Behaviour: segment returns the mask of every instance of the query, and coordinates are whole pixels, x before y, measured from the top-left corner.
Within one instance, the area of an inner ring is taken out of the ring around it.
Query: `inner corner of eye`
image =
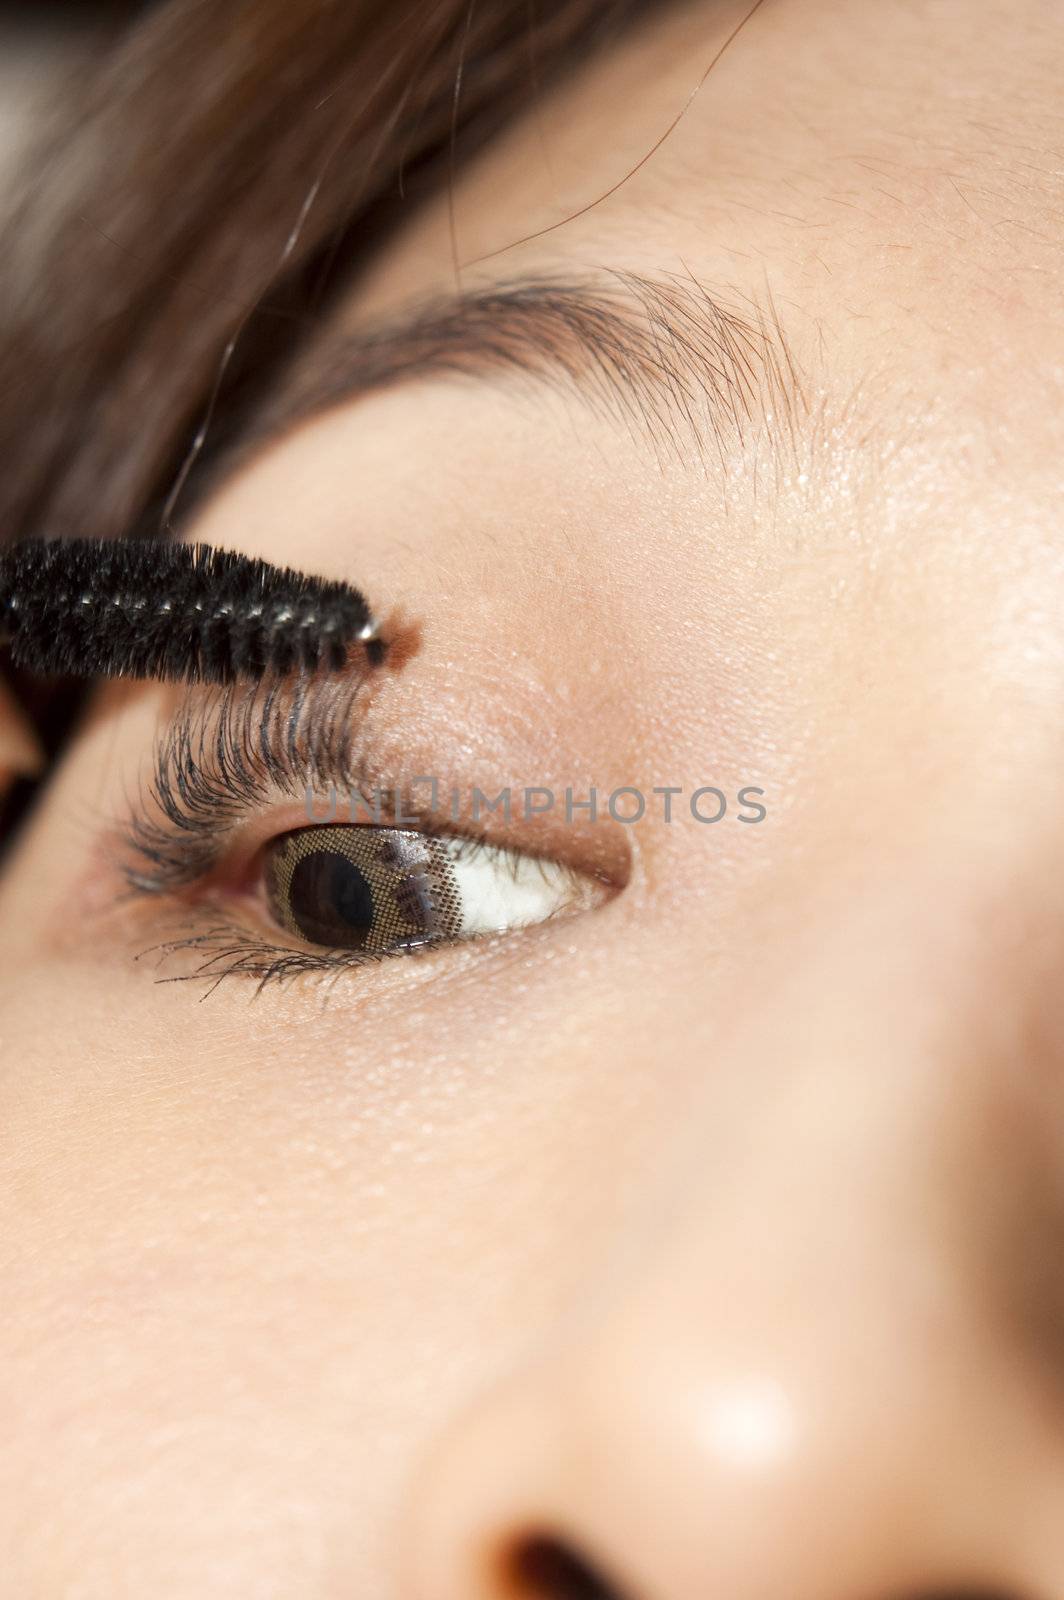
[[[317,946],[358,951],[371,956],[529,927],[565,912],[591,909],[609,896],[610,888],[598,879],[551,859],[473,840],[372,825],[307,826],[279,836],[265,849],[262,874],[270,917],[292,938]]]

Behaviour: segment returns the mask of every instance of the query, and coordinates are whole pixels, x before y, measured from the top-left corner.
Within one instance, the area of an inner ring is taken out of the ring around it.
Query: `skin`
[[[142,686],[103,695],[22,841],[1,889],[0,1537],[5,1592],[50,1600],[133,1598],[485,1600],[567,1593],[512,1576],[505,1553],[531,1530],[563,1538],[630,1600],[897,1600],[981,1590],[1048,1600],[1064,1595],[1064,1020],[1060,997],[1064,647],[1061,113],[1064,41],[1055,0],[767,0],[652,159],[610,198],[552,232],[473,265],[605,192],[661,136],[739,10],[712,3],[672,13],[554,95],[456,184],[453,219],[465,287],[527,272],[680,271],[775,307],[810,401],[790,447],[776,417],[705,457],[667,460],[576,399],[508,383],[415,382],[332,410],[264,450],[204,508],[196,536],[363,584],[383,613],[417,623],[418,647],[380,685],[371,711],[384,764],[472,783],[763,786],[768,816],[758,827],[648,818],[602,831],[618,888],[597,909],[488,942],[263,991],[231,977],[211,997],[134,954],[159,940],[153,906],[120,913],[102,842],[146,766],[169,695]],[[343,312],[350,327],[455,282],[446,197],[411,219]],[[594,866],[595,847],[581,828],[509,838]],[[279,805],[253,821],[261,838],[299,821]]]
[[[43,756],[32,728],[22,713],[10,691],[0,682],[0,798],[17,776],[32,776],[39,772],[43,763]]]

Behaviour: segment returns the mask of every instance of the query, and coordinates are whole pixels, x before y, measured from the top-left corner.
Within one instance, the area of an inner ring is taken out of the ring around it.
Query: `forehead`
[[[993,678],[1006,699],[1041,673],[1048,703],[1059,695],[1064,334],[1057,298],[1064,219],[1055,92],[1064,46],[1052,3],[980,1],[978,30],[968,0],[870,7],[865,0],[766,0],[718,61],[719,48],[750,4],[678,6],[557,91],[408,223],[359,286],[343,314],[351,329],[400,312],[419,297],[557,273],[580,278],[608,269],[692,276],[715,291],[774,307],[811,399],[798,433],[806,471],[766,427],[753,448],[668,473],[607,425],[530,413],[486,387],[415,382],[317,421],[270,454],[216,506],[201,536],[232,544],[246,526],[257,552],[291,559],[291,504],[315,508],[301,523],[301,560],[349,576],[348,562],[388,599],[423,606],[426,574],[476,641],[485,616],[530,661],[590,650],[586,611],[598,630],[614,628],[649,680],[683,655],[680,613],[696,638],[717,640],[715,693],[728,663],[754,648],[759,700],[787,705],[798,696],[793,662],[806,663],[802,689],[830,708],[842,691],[922,707],[933,690],[956,738],[965,735],[960,703],[977,724]],[[351,531],[350,483],[359,484],[359,528]]]
[[[1032,378],[1059,391],[1064,339],[1057,303],[1064,235],[1064,124],[1059,109],[1064,36],[1053,0],[980,0],[975,28],[969,0],[947,0],[935,6],[868,5],[865,0],[765,0],[760,7],[702,0],[664,10],[614,53],[554,92],[412,224],[359,291],[356,314],[386,309],[421,291],[484,284],[522,272],[594,268],[605,260],[648,272],[694,266],[702,278],[759,293],[768,281],[797,341],[826,345],[842,381],[880,379],[979,409],[1001,387],[1014,388],[1026,423],[1045,436],[1045,393],[1030,401]]]

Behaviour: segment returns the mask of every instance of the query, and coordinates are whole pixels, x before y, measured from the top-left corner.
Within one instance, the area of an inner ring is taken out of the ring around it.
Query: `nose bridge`
[[[910,848],[886,849],[869,863],[839,864],[829,880],[813,895],[777,878],[744,924],[744,959],[728,972],[726,993],[699,985],[697,940],[689,951],[672,1041],[688,1044],[690,1101],[685,1119],[692,1160],[716,1187],[749,1142],[776,1141],[775,1163],[783,1176],[811,1152],[810,1193],[815,1195],[822,1156],[830,1149],[832,1171],[845,1175],[848,1151],[866,1143],[900,1171],[926,1151],[929,1127],[947,1139],[977,1109],[1052,1088],[1043,1067],[1064,1049],[1064,1002],[1058,977],[1064,944],[1064,899],[1040,842],[1014,829],[977,850],[965,835],[949,843],[934,831]]]
[[[643,1528],[635,1544],[649,1551],[667,1522],[673,1575],[667,1588],[646,1571],[646,1595],[698,1594],[712,1575],[713,1592],[817,1597],[860,1595],[869,1567],[889,1571],[899,1596],[919,1576],[898,1559],[898,1539],[907,1540],[921,1569],[950,1569],[949,1551],[975,1553],[968,1523],[977,1504],[1000,1511],[998,1455],[1011,1418],[998,1416],[987,1449],[972,1419],[988,1370],[999,1358],[973,1310],[968,1264],[953,1253],[951,1194],[941,1175],[955,1169],[964,1143],[951,1095],[928,1058],[928,1013],[888,1018],[855,1034],[851,987],[844,1012],[824,998],[781,1048],[768,1011],[732,1039],[717,1074],[741,1077],[742,1087],[702,1098],[702,1114],[689,1120],[612,1286],[538,1393],[543,1416],[556,1404],[563,1440],[574,1429],[582,1442],[563,1502],[594,1462],[643,1461],[639,1470],[616,1474],[617,1498],[594,1496],[595,1545],[610,1549],[609,1528]],[[949,1494],[942,1496],[942,1452],[955,1457]],[[800,1569],[780,1574],[801,1550]],[[924,1513],[938,1502],[932,1530]]]
[[[930,1595],[1055,1595],[1064,1563],[1058,1508],[1064,1484],[1058,1443],[1036,1418],[1029,1372],[1000,1333],[977,1286],[984,1243],[958,1251],[958,1227],[979,1227],[973,1154],[990,1150],[983,1129],[1016,1077],[1017,1059],[1051,1000],[1050,971],[1038,960],[1014,970],[1012,957],[1055,919],[1026,911],[1021,887],[1008,916],[992,879],[972,885],[950,860],[887,869],[854,900],[825,895],[790,939],[776,929],[727,1029],[711,1026],[687,984],[692,1051],[683,1116],[614,1258],[553,1350],[480,1407],[444,1446],[423,1487],[413,1595],[419,1600],[560,1600],[579,1594],[631,1600],[695,1600],[715,1593],[756,1600],[927,1600]],[[571,1549],[602,1579],[601,1591],[556,1576]],[[652,1035],[633,1025],[634,1050]]]
[[[1038,1218],[1060,1219],[1060,1163],[1064,1155],[1064,1022],[1058,977],[1061,946],[1060,909],[1031,872],[1000,861],[974,882],[954,863],[916,855],[888,867],[853,899],[833,891],[808,912],[799,936],[765,941],[766,959],[734,1006],[737,1022],[721,1035],[706,1034],[676,1139],[657,1171],[658,1193],[644,1196],[633,1232],[643,1240],[648,1303],[668,1306],[663,1283],[673,1285],[671,1322],[688,1330],[711,1326],[718,1355],[726,1338],[737,1353],[783,1340],[813,1374],[823,1363],[882,1362],[879,1390],[886,1393],[907,1335],[929,1356],[949,1315],[960,1320],[950,1340],[988,1329],[1013,1298],[1031,1308],[1046,1286],[1030,1242]],[[1056,1317],[1064,1296],[1044,1296]],[[1047,1221],[1044,1238],[1052,1241],[1060,1222]]]
[[[871,1352],[882,1326],[920,1317],[957,1269],[951,1258],[951,1190],[941,1179],[963,1159],[965,1083],[945,1055],[936,1073],[927,1012],[876,1017],[855,994],[856,977],[846,984],[842,1008],[821,996],[799,1023],[790,1018],[787,992],[699,1064],[685,1113],[631,1213],[600,1298],[612,1299],[611,1326],[643,1329],[647,1349],[682,1340],[699,1346],[710,1329],[716,1359],[739,1369],[760,1346],[762,1366],[772,1367],[784,1342],[812,1369],[858,1343]],[[793,974],[801,989],[805,965]]]
[[[685,1046],[686,1066],[673,1075],[683,1102],[674,1141],[660,1162],[658,1207],[680,1206],[668,1225],[673,1241],[708,1230],[714,1251],[738,1231],[805,1232],[826,1247],[877,1226],[896,1234],[908,1225],[926,1236],[949,1169],[955,1176],[976,1131],[1004,1106],[1033,1103],[1033,1085],[1046,1079],[1030,1056],[1052,1057],[1064,1042],[1057,970],[1062,930],[1044,892],[1027,895],[1019,873],[1000,871],[973,885],[954,862],[935,862],[922,853],[886,862],[859,882],[833,883],[818,899],[782,914],[773,907],[748,932],[757,958],[730,976],[728,997],[699,987],[697,945],[686,954],[670,1041]],[[654,1052],[655,1006],[639,1016],[637,1003],[625,1026],[638,1051]]]

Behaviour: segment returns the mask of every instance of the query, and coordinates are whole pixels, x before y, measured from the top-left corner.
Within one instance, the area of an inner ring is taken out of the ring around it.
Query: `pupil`
[[[328,851],[318,851],[300,858],[293,871],[289,895],[290,913],[308,941],[331,946],[362,948],[373,928],[375,910],[371,887],[356,865],[345,857]]]

